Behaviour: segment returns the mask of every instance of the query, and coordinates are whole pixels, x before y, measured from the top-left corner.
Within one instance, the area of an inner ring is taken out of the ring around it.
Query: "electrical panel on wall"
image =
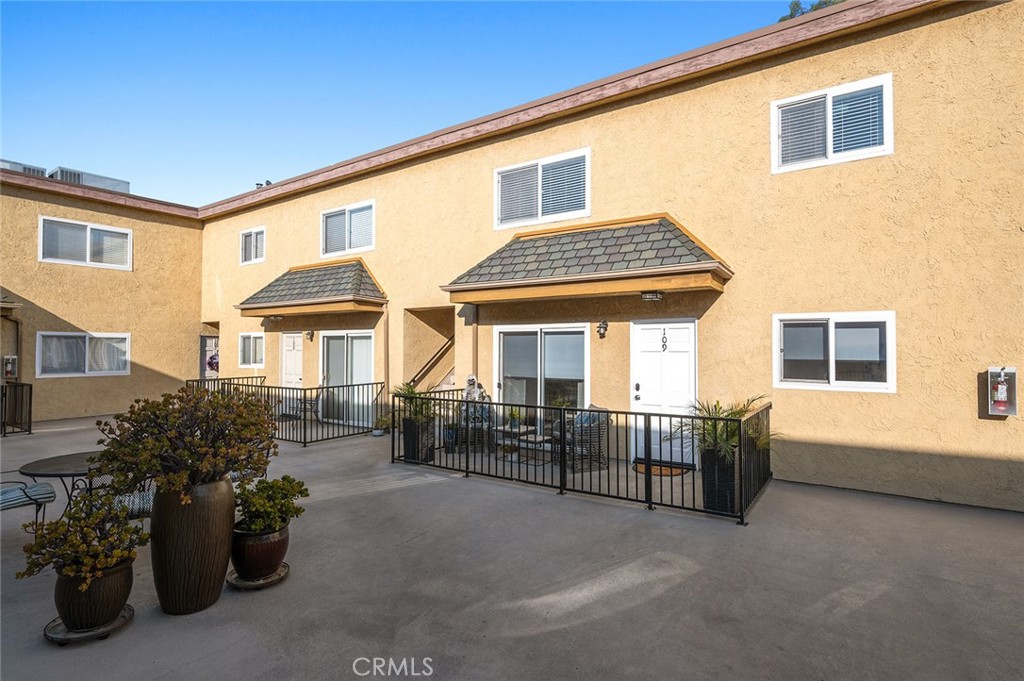
[[[1017,414],[1017,373],[1015,367],[988,367],[988,403],[990,416],[1013,416]]]

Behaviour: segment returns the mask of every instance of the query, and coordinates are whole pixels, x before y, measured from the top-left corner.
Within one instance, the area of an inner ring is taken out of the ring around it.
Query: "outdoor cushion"
[[[0,510],[6,510],[29,505],[40,506],[54,501],[56,497],[55,491],[52,484],[45,482],[28,484],[20,483],[18,487],[11,487],[0,491]]]
[[[139,490],[132,493],[117,495],[114,499],[115,506],[127,508],[129,519],[139,519],[149,517],[152,511],[155,493],[151,488],[147,490]]]

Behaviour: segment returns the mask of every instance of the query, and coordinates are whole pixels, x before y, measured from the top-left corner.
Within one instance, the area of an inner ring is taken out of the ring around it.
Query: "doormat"
[[[685,475],[690,469],[686,467],[678,466],[651,465],[651,476],[668,477]],[[637,462],[633,464],[633,468],[637,473],[642,475],[646,474],[646,464]]]

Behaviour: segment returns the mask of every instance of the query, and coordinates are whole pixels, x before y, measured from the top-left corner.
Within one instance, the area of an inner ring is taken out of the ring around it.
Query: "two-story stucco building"
[[[979,375],[991,366],[1024,366],[1024,100],[1022,3],[851,0],[833,7],[199,208],[190,208],[3,172],[3,285],[22,321],[22,379],[36,383],[39,418],[108,413],[199,374],[202,336],[218,335],[223,376],[263,375],[271,385],[310,386],[380,381],[390,386],[417,376],[425,386],[474,374],[498,401],[679,413],[697,399],[730,401],[768,394],[780,437],[772,467],[779,478],[1024,511],[1024,426],[1020,417],[983,418]],[[130,233],[127,267],[93,269],[45,257],[47,220]],[[125,375],[90,376],[91,346],[110,334],[131,334]],[[51,334],[88,333],[83,371],[48,376],[59,342]]]

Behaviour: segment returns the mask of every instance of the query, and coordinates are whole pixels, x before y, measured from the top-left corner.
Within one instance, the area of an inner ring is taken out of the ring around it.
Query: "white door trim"
[[[694,318],[669,318],[667,319],[656,319],[632,320],[630,324],[630,343],[629,352],[630,368],[627,400],[631,411],[635,411],[634,388],[636,377],[634,373],[634,349],[637,344],[637,327],[642,325],[665,324],[674,324],[689,323],[693,325],[693,372],[694,394],[695,400],[699,395],[699,359],[698,336],[698,320]]]

